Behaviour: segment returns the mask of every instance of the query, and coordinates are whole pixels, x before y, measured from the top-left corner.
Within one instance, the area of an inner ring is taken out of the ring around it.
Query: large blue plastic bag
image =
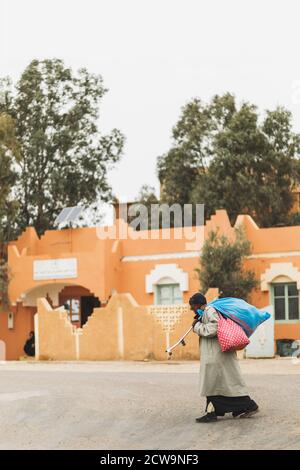
[[[271,317],[268,312],[259,310],[255,306],[251,305],[242,299],[230,297],[226,298],[217,299],[209,303],[208,305],[213,306],[217,310],[237,323],[242,327],[249,338],[259,325]]]

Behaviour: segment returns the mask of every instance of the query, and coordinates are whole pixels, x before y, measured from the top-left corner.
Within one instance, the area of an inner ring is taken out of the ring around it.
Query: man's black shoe
[[[207,423],[217,421],[217,416],[215,412],[210,412],[212,413],[207,413],[207,414],[201,417],[196,418],[195,421],[198,423]]]
[[[259,412],[259,408],[257,404],[254,402],[248,409],[238,413],[232,413],[233,417],[236,418],[248,418]]]

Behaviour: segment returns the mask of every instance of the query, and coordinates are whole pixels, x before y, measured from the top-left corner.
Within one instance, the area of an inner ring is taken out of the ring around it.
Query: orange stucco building
[[[48,231],[39,239],[33,227],[27,228],[19,238],[8,246],[8,261],[12,276],[9,287],[10,308],[8,312],[0,312],[0,339],[6,346],[6,360],[17,359],[24,354],[23,347],[29,332],[34,329],[34,317],[39,299],[46,298],[52,308],[66,305],[71,324],[80,328],[86,324],[94,309],[101,312],[101,307],[106,307],[113,293],[130,294],[140,306],[186,304],[190,295],[200,288],[195,270],[199,265],[199,257],[202,245],[209,232],[216,229],[230,237],[234,237],[234,228],[230,224],[226,211],[220,210],[203,226],[190,228],[186,231],[179,228],[134,232],[119,218],[112,227],[79,228]],[[259,288],[251,294],[251,302],[261,308],[271,305],[275,307],[275,339],[300,339],[299,299],[300,281],[300,226],[260,229],[250,216],[240,215],[237,219],[235,226],[243,226],[252,246],[252,253],[245,262],[246,266],[254,270],[260,283]]]

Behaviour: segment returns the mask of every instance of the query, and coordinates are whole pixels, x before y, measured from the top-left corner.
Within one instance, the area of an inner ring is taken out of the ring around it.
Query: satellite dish
[[[55,220],[55,225],[58,225],[68,223],[72,224],[80,215],[84,207],[80,206],[74,206],[72,207],[67,207],[63,209]]]

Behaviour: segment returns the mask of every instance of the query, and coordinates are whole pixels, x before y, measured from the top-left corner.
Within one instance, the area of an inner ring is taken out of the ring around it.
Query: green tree
[[[17,176],[16,172],[14,168],[19,159],[19,147],[15,132],[15,127],[13,119],[8,115],[4,113],[0,113],[0,241],[5,242],[9,241],[13,235],[13,225],[15,221],[16,212],[18,205],[16,199],[13,194],[13,189],[16,182]]]
[[[211,214],[218,208],[226,208],[233,222],[239,213],[247,213],[253,216],[260,226],[271,226],[280,223],[287,223],[289,211],[292,205],[292,189],[294,181],[297,177],[297,159],[298,155],[297,138],[291,131],[290,114],[286,111],[279,108],[273,112],[268,112],[266,117],[261,126],[258,125],[258,117],[255,107],[245,104],[234,115],[226,129],[218,134],[215,140],[215,157],[211,163],[205,176],[194,188],[192,197],[193,201],[205,200],[207,213]],[[284,132],[283,127],[285,127],[285,137],[279,137]]]
[[[152,204],[158,204],[159,202],[156,196],[154,187],[144,184],[140,189],[139,193],[135,200],[133,204],[128,207],[128,216],[127,221],[130,226],[136,230],[155,228],[150,224],[151,220],[151,208]]]
[[[111,197],[111,189],[107,181],[107,171],[119,160],[123,147],[124,139],[121,133],[114,128],[109,135],[102,135],[98,129],[99,106],[106,91],[101,77],[88,73],[87,69],[82,69],[76,74],[59,59],[38,61],[34,59],[25,70],[14,90],[7,81],[2,83],[2,97],[0,109],[13,117],[16,123],[16,132],[21,148],[21,158],[18,169],[19,176],[16,187],[18,198],[20,203],[19,224],[20,229],[33,224],[39,234],[52,227],[55,219],[62,207],[80,204],[88,206],[96,200],[109,201]]]
[[[211,231],[203,246],[202,252],[200,258],[200,268],[196,269],[200,283],[200,289],[204,292],[213,287],[218,288],[223,297],[231,296],[242,298],[246,300],[248,295],[258,284],[253,271],[243,269],[243,262],[246,256],[250,255],[251,251],[251,246],[241,229],[235,229],[235,240],[230,240],[224,235],[219,236],[218,231]]]
[[[171,149],[166,153],[158,158],[157,167],[158,176],[161,184],[161,193],[162,201],[170,204],[175,203],[183,204],[191,201],[191,195],[193,188],[197,183],[199,176],[204,175],[213,156],[213,149],[214,135],[226,126],[230,117],[235,111],[235,101],[233,95],[227,93],[222,96],[214,96],[210,104],[207,105],[197,98],[192,100],[183,107],[181,115],[177,123],[172,130],[172,136],[173,140]]]
[[[280,223],[287,223],[292,202],[291,188],[299,178],[299,157],[300,153],[299,134],[292,132],[292,117],[290,112],[280,107],[273,111],[268,111],[261,123],[255,106],[244,102],[238,109],[233,95],[227,93],[222,96],[215,96],[206,106],[198,100],[194,100],[183,108],[182,115],[173,131],[174,141],[171,150],[158,159],[158,172],[161,183],[163,199],[170,203],[205,203],[206,218],[218,209],[223,208],[227,210],[232,221],[241,213],[249,213],[261,226],[271,226]]]
[[[4,311],[8,309],[9,303],[8,289],[10,278],[10,273],[8,265],[6,259],[0,259],[0,308],[4,310]]]
[[[8,305],[8,289],[9,275],[7,263],[7,243],[13,235],[14,224],[16,219],[16,214],[18,206],[13,194],[13,189],[16,179],[16,174],[13,169],[14,165],[19,159],[19,148],[15,133],[15,128],[13,120],[9,115],[2,113],[0,115],[0,302],[3,308]]]
[[[155,188],[146,184],[144,184],[140,189],[139,193],[136,199],[136,202],[139,203],[143,204],[147,206],[151,207],[151,204],[157,204],[158,202],[157,196],[156,196],[155,192]]]
[[[287,225],[294,226],[300,225],[300,212],[293,212],[292,214],[291,212]]]

